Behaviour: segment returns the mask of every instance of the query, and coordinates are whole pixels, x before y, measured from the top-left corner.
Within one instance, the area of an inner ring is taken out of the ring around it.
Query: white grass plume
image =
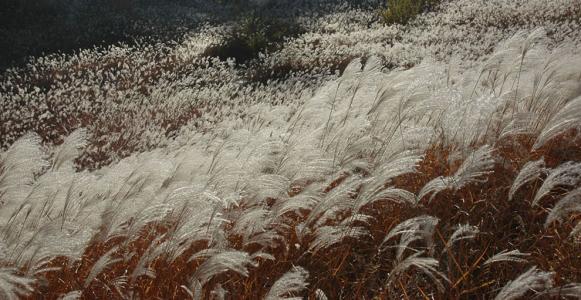
[[[330,219],[334,219],[339,212],[344,211],[350,211],[353,207],[351,198],[362,183],[362,179],[357,176],[351,176],[347,178],[340,184],[327,193],[319,203],[312,210],[306,220],[306,223],[310,225],[316,223],[318,225],[323,224]]]
[[[449,239],[447,243],[448,246],[452,246],[455,243],[461,240],[470,239],[472,239],[476,237],[480,232],[478,227],[476,226],[472,226],[468,224],[464,224],[462,225],[458,225],[456,230],[454,232]]]
[[[196,270],[192,276],[192,281],[198,281],[203,285],[209,281],[210,279],[219,274],[230,271],[237,273],[245,277],[249,275],[248,266],[256,266],[256,264],[248,253],[240,251],[228,250],[213,255],[201,264]]]
[[[46,155],[42,149],[40,137],[36,134],[27,134],[18,139],[8,150],[0,155],[1,166],[0,181],[2,190],[9,186],[19,184],[23,185],[32,183],[34,176],[40,172],[43,168],[47,166]]]
[[[464,161],[454,175],[447,177],[443,177],[441,176],[430,181],[421,189],[418,195],[418,199],[421,200],[426,196],[431,194],[429,200],[431,201],[437,193],[447,189],[452,189],[457,190],[468,184],[478,182],[483,182],[482,177],[490,173],[495,161],[493,155],[493,148],[487,145],[485,145],[470,154]]]
[[[244,240],[243,244],[245,248],[246,247],[253,244],[259,245],[265,248],[275,248],[278,244],[286,246],[286,239],[277,232],[275,228],[270,230],[267,230],[263,232],[258,233]]]
[[[314,159],[311,159],[307,156],[294,164],[294,165],[287,167],[293,169],[292,178],[292,182],[304,182],[322,180],[334,170],[333,161],[332,159],[314,157]],[[300,155],[302,156],[306,156],[305,154]]]
[[[35,180],[35,176],[39,175],[45,168],[49,166],[46,155],[41,146],[41,140],[39,136],[35,134],[26,134],[19,139],[5,152],[0,154],[0,222],[4,222],[5,220],[20,203],[19,202],[28,196],[32,189],[31,186]]]
[[[573,187],[578,186],[581,182],[581,163],[570,162],[566,162],[551,171],[537,192],[532,202],[533,205],[537,205],[542,198],[550,194],[555,188],[560,187]]]
[[[135,219],[127,230],[125,234],[129,239],[131,241],[137,238],[139,232],[145,225],[153,223],[162,221],[174,208],[173,206],[165,204],[160,204],[148,207],[139,212]]]
[[[298,194],[292,197],[282,200],[277,201],[272,208],[272,210],[277,218],[282,216],[290,212],[300,213],[301,210],[310,211],[320,202],[322,201],[323,194],[321,193],[319,188],[314,187],[314,185],[309,185],[302,191]]]
[[[130,282],[132,284],[141,276],[146,276],[152,278],[156,278],[156,274],[154,270],[149,266],[157,257],[161,255],[162,243],[160,243],[165,237],[165,235],[160,235],[152,241],[148,247],[139,259],[136,266],[129,276]]]
[[[288,299],[297,300],[304,299],[301,297],[292,297],[293,295],[297,295],[303,291],[309,286],[307,281],[309,274],[304,268],[300,267],[293,267],[293,268],[276,281],[270,289],[265,298],[267,300],[279,300]]]
[[[114,247],[99,258],[93,265],[89,274],[86,278],[83,285],[84,288],[88,288],[91,283],[96,279],[98,275],[106,269],[114,264],[123,260],[122,258],[112,258],[114,252],[118,250],[118,247]]]
[[[487,145],[485,145],[470,154],[462,164],[455,174],[455,181],[456,188],[462,187],[473,182],[484,182],[484,180],[480,180],[479,178],[490,173],[494,163],[493,148]]]
[[[414,194],[405,190],[391,187],[387,188],[384,186],[396,177],[402,175],[416,172],[416,168],[422,157],[417,155],[412,151],[406,151],[392,158],[387,162],[383,164],[374,171],[374,175],[364,180],[362,188],[357,197],[354,209],[356,213],[365,206],[382,200],[386,200],[401,204],[407,204],[412,206],[416,206],[416,198]]]
[[[193,300],[202,300],[203,291],[203,287],[199,280],[192,280],[191,285],[190,283],[191,288],[189,288],[184,285],[181,286],[189,295],[192,299]]]
[[[550,211],[546,219],[545,223],[545,227],[548,227],[552,223],[556,221],[561,221],[566,218],[569,214],[577,212],[581,212],[581,188],[577,188],[567,194],[564,198],[560,199]]]
[[[391,201],[395,203],[402,204],[407,204],[411,206],[415,206],[416,202],[416,198],[414,194],[406,190],[395,188],[387,188],[383,189],[383,185],[374,188],[369,186],[365,186],[363,191],[357,197],[354,209],[354,212],[358,213],[365,206],[380,201]]]
[[[417,154],[417,151],[411,150],[408,150],[401,152],[394,156],[390,157],[385,161],[376,169],[374,173],[377,178],[385,183],[389,182],[393,178],[406,174],[414,173],[417,171],[417,167],[423,158],[422,156]]]
[[[528,261],[523,257],[527,257],[531,254],[525,253],[523,253],[518,250],[512,250],[510,251],[504,250],[494,255],[488,259],[482,264],[485,265],[489,265],[494,263],[503,262],[508,262],[525,263]]]
[[[233,233],[240,235],[245,239],[247,239],[251,236],[265,231],[266,227],[270,221],[269,215],[270,211],[262,207],[258,207],[254,208],[250,208],[245,210],[237,220],[232,230]]]
[[[412,205],[416,205],[415,195],[405,190],[396,188],[386,188],[385,186],[394,178],[402,175],[416,172],[416,168],[422,158],[413,151],[405,151],[390,159],[381,165],[374,171],[372,176],[362,181],[363,185],[357,197],[354,211],[357,212],[364,206],[382,200],[389,200],[398,203],[406,203]]]
[[[545,272],[538,270],[536,266],[534,266],[514,280],[507,283],[495,298],[495,300],[508,300],[519,299],[529,291],[539,295],[544,291],[551,288],[553,285],[553,279],[554,273],[550,272]]]
[[[581,127],[581,95],[569,102],[558,112],[553,117],[548,123],[538,137],[533,146],[533,149],[537,149],[544,145],[551,139],[565,132],[570,129]]]
[[[552,297],[562,299],[566,297],[568,298],[581,299],[581,283],[570,283],[565,285],[551,288],[543,292],[538,294],[534,299],[546,297]]]
[[[415,232],[419,230],[424,227],[429,229],[434,227],[438,223],[439,219],[438,218],[426,215],[416,217],[411,218],[400,223],[393,228],[389,232],[384,239],[384,243],[385,242],[396,236],[400,235],[407,232]]]
[[[16,300],[20,299],[20,296],[25,296],[33,291],[33,285],[36,280],[19,276],[16,269],[3,267],[4,268],[0,268],[0,294],[1,298],[9,300]]]
[[[427,247],[431,252],[433,244],[433,232],[440,219],[431,216],[423,215],[406,220],[397,225],[387,234],[382,243],[382,246],[393,237],[400,236],[400,242],[394,247],[397,249],[396,254],[397,259],[400,260],[404,254],[405,250],[409,249],[409,245],[414,241],[423,240],[426,244]]]
[[[314,252],[324,249],[328,248],[341,242],[346,238],[352,238],[357,240],[369,235],[368,230],[362,227],[358,226],[340,225],[334,226],[322,226],[317,228],[314,233],[315,237],[313,241],[312,240],[309,247],[309,251]]]
[[[328,300],[328,298],[324,292],[320,289],[317,289],[315,292],[315,299],[318,300]]]
[[[289,189],[290,185],[289,179],[284,176],[280,175],[272,174],[263,174],[252,179],[249,183],[245,190],[253,193],[255,197],[256,202],[259,203],[266,198],[277,198],[284,197]]]
[[[447,277],[436,269],[439,264],[438,260],[430,257],[422,257],[423,252],[419,252],[411,255],[402,260],[398,260],[395,266],[391,271],[388,276],[387,283],[388,287],[392,287],[395,284],[399,277],[413,267],[417,268],[421,272],[431,278],[432,280],[437,286],[440,291],[444,291],[444,286],[442,282],[442,279],[447,282],[449,281]]]
[[[524,185],[530,182],[540,178],[543,174],[547,174],[549,170],[545,166],[544,157],[536,161],[529,161],[524,165],[515,179],[509,191],[509,200],[512,200],[515,194],[518,190],[520,188]]]
[[[189,199],[189,202],[183,203],[177,214],[178,221],[174,231],[170,233],[168,240],[164,241],[165,252],[168,256],[169,261],[174,261],[188,249],[191,242],[200,241],[211,241],[218,242],[218,238],[223,235],[222,224],[227,221],[222,218],[220,211],[217,209],[218,203],[213,204],[204,197],[198,195],[198,199]]]
[[[86,128],[79,128],[66,137],[63,142],[58,148],[53,159],[52,168],[54,170],[59,170],[62,166],[68,162],[70,162],[79,156],[80,152],[84,148],[88,145],[87,132]]]

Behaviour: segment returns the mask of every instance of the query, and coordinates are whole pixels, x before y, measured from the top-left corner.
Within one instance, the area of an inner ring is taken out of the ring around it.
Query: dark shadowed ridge
[[[286,0],[278,1],[272,0],[259,2],[251,0],[162,0],[158,1],[148,0],[40,0],[36,1],[26,0],[7,0],[0,12],[0,72],[8,68],[22,66],[31,58],[56,53],[70,54],[82,49],[101,47],[123,43],[129,45],[146,42],[162,42],[179,41],[184,34],[197,28],[204,23],[222,23],[236,21],[249,15],[259,14],[272,19],[285,19],[284,24],[291,24],[293,18],[306,13],[325,13],[325,5],[335,2],[330,0],[314,1],[290,1]],[[378,0],[352,0],[354,6],[377,6]],[[239,58],[245,60],[255,54],[243,52]],[[216,54],[220,56],[229,55],[230,49]]]

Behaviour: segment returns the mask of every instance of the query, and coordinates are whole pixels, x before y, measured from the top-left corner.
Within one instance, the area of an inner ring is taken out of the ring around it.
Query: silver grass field
[[[279,49],[261,54],[247,65],[204,55],[207,48],[220,44],[231,23],[204,23],[178,43],[117,45],[34,58],[24,67],[8,69],[0,80],[0,299],[536,299],[581,299],[581,0],[449,0],[405,25],[385,25],[376,18],[377,10],[344,2],[322,1],[325,13],[313,8],[297,19],[306,32],[285,40]],[[248,74],[255,70],[288,70],[287,76],[258,81]]]

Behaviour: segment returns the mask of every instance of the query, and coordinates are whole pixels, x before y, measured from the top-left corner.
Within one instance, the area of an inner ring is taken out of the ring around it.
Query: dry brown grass
[[[581,281],[581,259],[577,245],[567,237],[575,221],[580,219],[581,215],[573,215],[568,222],[545,229],[543,225],[548,209],[558,197],[543,199],[543,207],[532,207],[530,202],[540,182],[533,182],[519,189],[513,200],[508,201],[508,191],[520,167],[527,161],[543,156],[551,167],[570,160],[581,161],[580,141],[572,131],[556,138],[544,148],[530,152],[534,140],[527,136],[519,136],[499,141],[496,145],[497,164],[485,183],[473,184],[456,191],[445,191],[439,194],[429,203],[424,198],[419,206],[414,208],[390,202],[378,202],[363,208],[364,212],[376,218],[369,227],[372,236],[361,240],[345,240],[334,247],[313,253],[294,246],[301,243],[293,230],[283,234],[289,250],[282,245],[275,248],[263,249],[274,255],[277,260],[261,260],[260,266],[252,269],[248,277],[227,273],[217,276],[205,285],[204,298],[209,298],[211,290],[218,281],[228,291],[230,299],[258,299],[264,296],[275,280],[296,264],[310,271],[309,291],[302,296],[314,299],[316,289],[322,289],[330,299],[386,299],[394,296],[384,285],[394,257],[390,250],[378,252],[378,247],[389,230],[402,221],[418,215],[427,214],[440,218],[435,235],[436,250],[433,256],[440,261],[440,269],[450,280],[445,292],[440,292],[425,276],[409,271],[401,277],[392,291],[407,299],[428,299],[432,294],[438,299],[491,299],[505,283],[515,278],[532,264],[556,273],[556,284]],[[109,286],[114,278],[131,273],[147,247],[161,234],[171,232],[173,224],[170,219],[160,223],[150,224],[142,229],[138,239],[128,244],[122,237],[99,243],[97,236],[86,250],[81,261],[72,263],[63,258],[55,258],[49,266],[62,267],[62,271],[50,272],[28,299],[56,299],[65,292],[82,289],[84,299],[99,298],[121,299],[121,295]],[[151,264],[156,273],[156,278],[141,277],[126,288],[144,299],[181,299],[189,297],[181,285],[188,285],[188,279],[199,265],[199,261],[187,262],[191,255],[207,247],[207,243],[195,243],[173,263],[168,263],[162,255]],[[436,144],[427,151],[417,173],[400,176],[393,181],[394,185],[416,193],[431,179],[437,176],[453,174],[458,164],[446,162],[451,150]],[[115,255],[136,254],[130,259],[115,265],[98,276],[85,290],[81,285],[96,260],[115,246],[120,246]],[[501,263],[484,266],[483,262],[488,258],[506,249],[530,253],[527,264]],[[478,225],[481,232],[475,239],[460,241],[451,248],[446,242],[458,224]],[[229,233],[229,240],[233,248],[249,252],[258,251],[259,247],[251,246],[243,247],[241,237]],[[295,213],[287,213],[287,224],[299,224],[305,218]],[[340,184],[344,177],[339,177],[324,191],[328,192]],[[289,195],[296,194],[299,189],[289,190]]]

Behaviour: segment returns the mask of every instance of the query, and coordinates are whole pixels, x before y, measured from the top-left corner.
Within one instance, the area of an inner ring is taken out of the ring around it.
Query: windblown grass
[[[205,76],[186,77],[179,83],[207,89],[204,95],[223,95],[219,104],[200,101],[211,108],[191,119],[207,118],[204,126],[181,126],[171,144],[147,147],[94,170],[77,170],[74,163],[93,143],[94,128],[72,130],[59,146],[45,145],[39,135],[31,133],[15,140],[0,158],[0,298],[90,299],[101,298],[124,299],[284,299],[294,297],[316,299],[468,299],[575,298],[581,289],[580,223],[581,141],[578,133],[581,122],[581,54],[570,40],[555,42],[543,28],[519,32],[496,46],[493,52],[477,61],[449,62],[430,59],[409,68],[386,69],[382,57],[372,56],[351,61],[337,77],[326,77],[303,93],[304,86],[290,80],[245,86],[230,77],[238,71],[227,61],[178,55],[183,52],[172,48],[177,57],[212,66],[203,69],[172,68],[167,71],[206,72]],[[165,83],[175,77],[162,74],[138,101],[157,101],[147,118],[179,116],[163,105]],[[157,135],[137,125],[124,127],[108,117],[98,124],[121,127],[117,132],[130,142],[134,134]],[[110,105],[128,106],[118,113],[131,111],[132,105],[104,97]],[[226,89],[217,82],[231,78]]]

